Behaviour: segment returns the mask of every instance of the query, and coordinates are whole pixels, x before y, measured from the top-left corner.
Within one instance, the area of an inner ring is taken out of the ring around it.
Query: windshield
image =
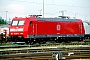
[[[12,21],[12,26],[17,26],[18,22],[19,21]]]
[[[24,25],[24,20],[20,21],[19,21],[18,25]]]
[[[12,22],[12,26],[23,26],[24,24],[24,20],[13,20]]]

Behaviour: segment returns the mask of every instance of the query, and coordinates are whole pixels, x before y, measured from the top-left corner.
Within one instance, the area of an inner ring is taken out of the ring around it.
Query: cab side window
[[[30,26],[32,26],[33,25],[31,20],[30,22]]]

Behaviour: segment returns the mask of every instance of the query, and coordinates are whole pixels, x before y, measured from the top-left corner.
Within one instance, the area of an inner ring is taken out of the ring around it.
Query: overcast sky
[[[61,12],[58,11],[66,10],[66,13],[65,11],[64,15],[72,17],[74,17],[76,13],[76,18],[78,19],[82,19],[84,21],[86,17],[86,20],[90,20],[90,0],[44,0],[44,9],[45,15],[44,13],[45,17],[56,17],[61,15]],[[9,17],[11,19],[16,16],[23,17],[33,14],[40,14],[41,12],[41,15],[43,10],[41,11],[39,10],[43,9],[43,0],[0,0],[0,16],[5,19],[6,19],[6,12],[4,11],[8,11],[7,14],[7,20],[9,20]]]

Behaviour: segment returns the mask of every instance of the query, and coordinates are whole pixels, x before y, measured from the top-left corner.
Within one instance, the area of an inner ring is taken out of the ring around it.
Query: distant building
[[[7,34],[9,34],[9,25],[7,24],[8,25],[0,24],[0,34],[5,32],[3,31],[6,30],[7,30]]]

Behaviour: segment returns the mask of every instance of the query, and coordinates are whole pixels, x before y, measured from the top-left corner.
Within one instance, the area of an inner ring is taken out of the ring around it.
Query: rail
[[[55,54],[53,53],[58,54],[59,54],[58,58],[59,57],[58,59],[63,59],[62,56],[63,55],[59,52],[39,52],[37,53],[25,53],[19,54],[21,53],[17,54],[13,54],[5,55],[0,55],[0,59],[14,59],[12,60],[17,59],[32,59],[33,60],[38,59],[42,59],[49,60],[47,59],[54,60],[56,59],[56,56],[52,56]]]
[[[82,46],[84,45],[80,46],[75,46],[69,47],[71,46],[67,47],[67,46],[62,47],[64,46],[52,47],[34,47],[20,48],[14,48],[4,49],[0,49],[0,55],[1,59],[7,58],[10,59],[14,59],[19,58],[17,59],[22,59],[23,56],[23,59],[28,59],[26,60],[31,59],[35,59],[33,60],[42,59],[47,59],[45,60],[49,59],[52,60],[51,55],[49,57],[49,54],[46,54],[48,56],[44,57],[42,57],[46,55],[44,54],[43,55],[36,57],[35,55],[36,53],[49,52],[61,52],[63,57],[65,57],[67,59],[74,59],[77,58],[77,59],[81,58],[79,59],[83,58],[81,59],[86,58],[90,58],[90,46],[86,45],[88,46]],[[37,55],[39,55],[38,53]]]
[[[18,60],[22,59],[23,60],[31,60],[29,59],[34,60],[54,60],[51,55],[48,54],[50,53],[46,54],[48,56],[44,56],[46,55],[44,54],[40,56],[39,54],[39,57],[37,53],[46,52],[61,52],[63,57],[65,57],[67,59],[76,59],[74,58],[81,59],[88,58],[89,60],[90,56],[90,44],[86,44],[85,46],[85,44],[81,44],[79,45],[74,43],[73,45],[71,44],[67,44],[69,43],[65,44],[61,43],[63,44],[56,43],[58,44],[43,44],[39,45],[41,44],[29,45],[11,45],[7,46],[9,45],[5,46],[0,46],[0,59],[4,60],[2,59],[6,60],[4,59],[12,60],[16,60],[14,59]],[[37,56],[34,55],[37,54]]]
[[[39,44],[29,45],[23,44],[25,45],[12,44],[10,45],[6,44],[5,46],[1,45],[0,48],[0,49],[11,48],[17,48],[30,47],[50,47],[57,46],[61,46],[65,47],[66,46],[73,47],[74,46],[79,47],[86,46],[90,46],[90,43],[78,42],[80,43],[76,42],[71,42],[73,43],[61,43],[49,44]]]

